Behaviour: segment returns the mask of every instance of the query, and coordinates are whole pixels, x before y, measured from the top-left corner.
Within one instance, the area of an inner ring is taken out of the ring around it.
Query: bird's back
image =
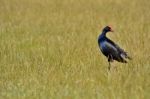
[[[111,57],[113,61],[114,60],[121,62],[126,63],[126,60],[125,59],[127,56],[126,52],[122,49],[116,44],[112,41],[106,37],[104,38],[99,40],[99,46],[103,54],[107,57],[111,56],[109,57]]]

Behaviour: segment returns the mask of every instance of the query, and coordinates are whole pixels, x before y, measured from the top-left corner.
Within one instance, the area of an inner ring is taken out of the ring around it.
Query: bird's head
[[[102,30],[105,32],[113,32],[112,28],[110,27],[112,26],[107,26]]]

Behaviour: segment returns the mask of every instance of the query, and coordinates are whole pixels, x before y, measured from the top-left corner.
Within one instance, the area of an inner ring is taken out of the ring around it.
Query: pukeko
[[[110,26],[106,26],[102,31],[103,32],[99,35],[98,40],[98,44],[102,53],[108,58],[109,66],[108,67],[109,71],[111,66],[110,63],[111,61],[112,63],[114,59],[115,60],[119,62],[126,63],[128,62],[125,60],[126,58],[131,59],[127,54],[127,52],[126,52],[122,49],[116,44],[112,41],[106,37],[106,33],[110,32],[114,32],[113,31]]]

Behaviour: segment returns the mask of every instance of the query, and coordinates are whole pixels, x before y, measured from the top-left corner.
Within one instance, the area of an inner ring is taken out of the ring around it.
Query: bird
[[[106,37],[106,34],[109,32],[114,32],[112,28],[110,27],[112,26],[108,26],[104,27],[101,34],[99,35],[98,40],[98,44],[100,49],[103,54],[107,57],[109,65],[108,68],[109,71],[111,67],[111,63],[109,63],[115,61],[113,60],[123,63],[127,63],[127,62],[126,58],[127,59],[131,60],[132,58],[128,55],[126,51],[125,51],[121,48],[115,43],[113,41]]]

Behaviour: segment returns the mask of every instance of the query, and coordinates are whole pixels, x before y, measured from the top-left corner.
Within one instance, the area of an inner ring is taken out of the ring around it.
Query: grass
[[[100,0],[81,0],[79,1],[71,0],[0,0],[0,74],[0,99],[150,99],[150,93],[150,47],[149,43],[150,39],[149,30],[150,32],[150,20],[149,22],[150,14],[149,10],[150,8],[150,2],[147,0]],[[123,64],[115,62],[112,65],[111,72],[107,73],[107,68],[108,64],[106,59],[99,51],[97,40],[98,36],[101,32],[102,28],[107,25],[111,25],[115,31],[114,33],[109,33],[108,36],[129,52],[129,53],[134,59],[127,64]]]

